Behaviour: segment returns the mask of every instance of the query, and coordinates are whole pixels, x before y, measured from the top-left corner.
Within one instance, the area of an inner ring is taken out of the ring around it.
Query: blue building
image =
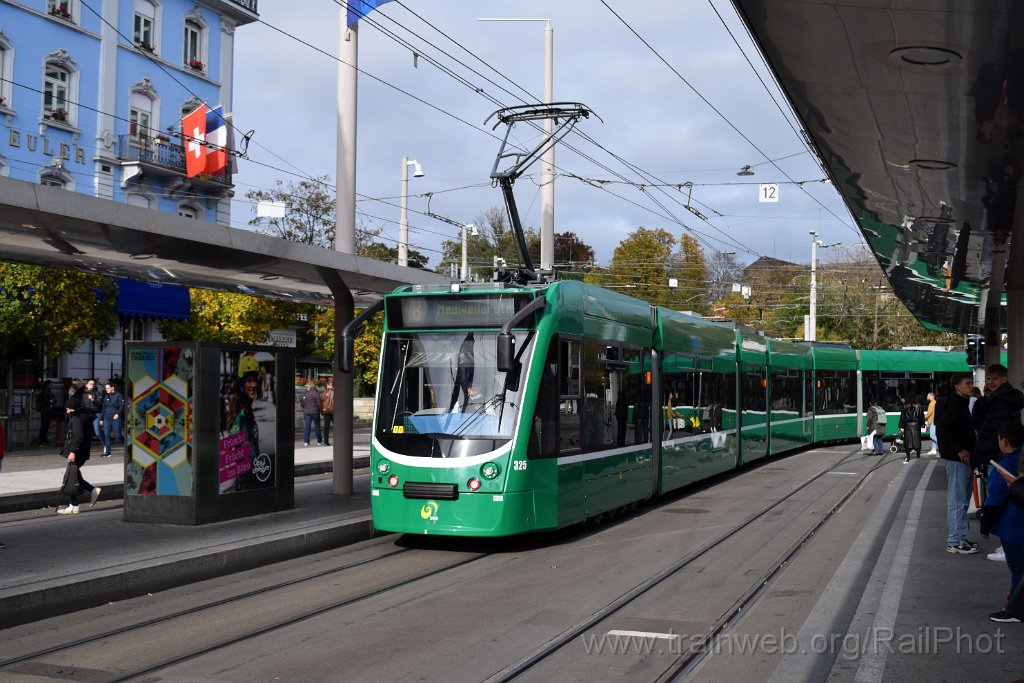
[[[180,130],[181,118],[204,102],[231,112],[235,28],[258,20],[256,0],[0,0],[0,122],[0,174],[211,222],[230,223],[231,175],[187,179]]]
[[[257,0],[0,0],[0,175],[211,222],[230,225],[231,175],[186,178],[184,150],[180,134],[182,117],[203,103],[232,112],[234,35],[237,27],[257,21]],[[122,281],[118,304],[123,329],[109,342],[88,341],[67,357],[51,358],[41,349],[43,376],[55,379],[55,387],[70,377],[108,377],[121,374],[123,342],[160,340],[157,320],[189,316],[188,290],[176,285]],[[11,443],[27,443],[35,437],[32,375],[20,360],[0,359],[0,415],[7,415]]]

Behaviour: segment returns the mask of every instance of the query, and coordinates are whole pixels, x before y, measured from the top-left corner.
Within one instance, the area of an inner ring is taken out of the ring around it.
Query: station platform
[[[993,623],[987,616],[1002,607],[1010,582],[1007,564],[986,559],[999,540],[980,538],[972,514],[970,539],[980,544],[981,552],[968,556],[946,553],[945,470],[942,460],[928,456],[902,466],[902,455],[886,455],[892,477],[886,496],[851,547],[836,550],[846,557],[833,577],[817,577],[828,584],[796,638],[811,649],[824,638],[834,645],[824,651],[803,648],[779,661],[771,680],[935,681],[961,679],[965,674],[976,680],[1011,682],[1024,677],[1024,623]],[[108,485],[117,486],[117,465],[90,461],[85,474],[105,491],[98,504],[74,516],[58,517],[52,507],[0,514],[0,540],[8,545],[0,553],[0,628],[199,581],[371,538],[367,474],[356,472],[354,496],[343,497],[330,494],[330,447],[296,448],[297,472],[321,470],[296,479],[295,510],[195,527],[124,522],[119,500],[106,494]],[[55,456],[14,455],[18,458],[45,458],[54,464],[27,470],[24,460],[0,473],[0,499],[32,493],[17,488],[45,480],[48,489],[56,487],[64,464]],[[358,464],[361,446],[354,453]]]

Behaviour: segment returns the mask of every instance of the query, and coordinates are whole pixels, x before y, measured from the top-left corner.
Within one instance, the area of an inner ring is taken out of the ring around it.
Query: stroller
[[[888,450],[892,453],[898,453],[903,446],[905,442],[903,430],[900,430],[890,446]]]

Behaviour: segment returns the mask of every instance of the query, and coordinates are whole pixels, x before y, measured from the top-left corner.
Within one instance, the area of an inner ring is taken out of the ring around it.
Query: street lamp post
[[[541,243],[540,270],[552,270],[554,260],[554,210],[555,156],[554,145],[550,144],[541,157],[541,224],[540,239]],[[482,18],[478,21],[511,22],[545,22],[545,69],[544,104],[553,103],[553,31],[550,19],[544,18]],[[545,138],[550,140],[553,129],[553,121],[550,117],[544,119],[544,128]]]
[[[809,310],[808,322],[805,337],[806,341],[816,341],[816,323],[817,293],[816,278],[817,262],[816,253],[819,246],[823,248],[839,247],[842,243],[825,244],[821,241],[817,239],[817,232],[812,230],[808,232],[812,236],[811,251],[811,264],[810,287]]]
[[[462,227],[462,252],[461,275],[460,279],[465,282],[469,280],[468,267],[468,258],[467,249],[468,235],[477,236],[481,233],[474,224],[464,224]]]
[[[398,265],[405,267],[408,263],[408,166],[414,166],[413,177],[423,177],[424,173],[419,163],[415,160],[410,160],[403,155],[401,166],[401,188],[400,215],[398,245]]]

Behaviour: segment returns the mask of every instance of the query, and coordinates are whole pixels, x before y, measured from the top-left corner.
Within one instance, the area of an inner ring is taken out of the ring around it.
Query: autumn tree
[[[707,290],[708,268],[702,246],[695,238],[684,232],[679,241],[679,246],[668,267],[668,278],[676,280],[676,286],[668,291],[668,305],[677,310],[685,310],[703,313],[707,311]]]
[[[254,202],[278,202],[284,204],[284,217],[255,217],[248,222],[257,227],[260,233],[321,247],[333,248],[335,236],[335,193],[330,185],[328,176],[322,176],[285,184],[280,180],[275,180],[275,188],[270,190],[254,189],[247,192],[245,197]]]
[[[111,279],[90,273],[0,262],[0,354],[6,355],[26,353],[44,354],[48,357],[69,354],[83,342],[90,339],[108,340],[116,333],[118,325],[116,306],[117,284]],[[35,359],[42,363],[43,354]]]
[[[192,289],[190,317],[186,320],[180,321],[164,320],[159,323],[160,332],[167,340],[190,340],[226,343],[259,344],[264,343],[269,332],[275,328],[292,326],[299,317],[306,315],[311,306],[241,294]]]
[[[627,236],[615,249],[608,268],[603,271],[598,271],[587,277],[586,281],[617,289],[655,305],[671,305],[673,296],[668,287],[669,272],[674,263],[673,256],[676,240],[672,234],[663,229],[649,229],[641,226]]]

